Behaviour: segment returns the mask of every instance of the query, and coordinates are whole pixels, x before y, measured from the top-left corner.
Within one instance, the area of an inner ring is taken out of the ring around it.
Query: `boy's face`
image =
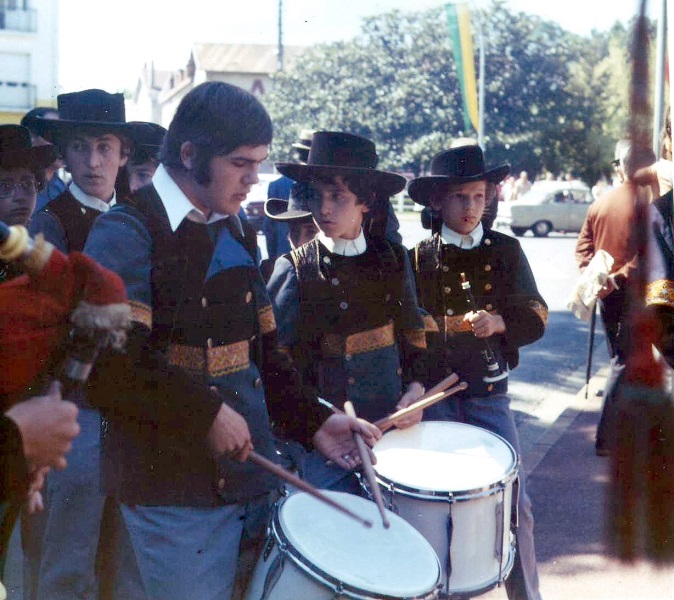
[[[207,185],[195,184],[195,198],[190,198],[197,207],[208,216],[213,212],[231,215],[236,215],[252,186],[259,182],[258,173],[260,165],[268,156],[268,145],[242,146],[225,155],[215,155],[210,162],[210,183]]]
[[[128,158],[122,154],[122,140],[112,133],[96,134],[77,133],[66,141],[65,156],[66,162],[75,184],[88,194],[106,202],[112,199],[114,191],[118,170],[126,164]]]
[[[126,166],[129,182],[129,187],[131,192],[135,192],[137,190],[150,184],[153,176],[158,166],[157,161],[152,159],[140,164],[132,164],[130,161]]]
[[[431,207],[440,214],[444,224],[450,229],[462,235],[469,234],[477,226],[481,219],[485,208],[486,198],[486,181],[483,180],[452,186],[439,197],[435,197],[430,203]]]
[[[316,199],[308,203],[315,222],[319,229],[328,237],[334,239],[356,239],[360,233],[365,213],[370,209],[363,203],[359,203],[358,197],[349,189],[340,176],[336,176],[331,183],[317,183],[316,187],[319,193]]]
[[[37,188],[35,176],[31,170],[24,168],[15,168],[11,169],[0,169],[0,220],[9,225],[21,225],[25,226],[28,222],[36,204]]]

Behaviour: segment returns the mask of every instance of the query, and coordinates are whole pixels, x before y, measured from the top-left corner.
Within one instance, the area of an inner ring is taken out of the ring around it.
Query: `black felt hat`
[[[99,89],[90,89],[77,92],[62,94],[57,97],[59,119],[35,118],[35,127],[38,133],[51,143],[64,135],[72,134],[74,131],[83,129],[123,135],[134,141],[134,125],[126,122],[124,96],[120,93],[111,94]]]
[[[158,124],[150,122],[132,121],[128,123],[133,129],[133,138],[135,143],[134,154],[132,159],[135,163],[142,159],[143,163],[148,158],[155,158],[158,154],[167,131],[164,127]]]
[[[312,221],[312,214],[308,207],[309,205],[309,194],[317,194],[316,190],[308,184],[295,182],[292,187],[288,200],[273,198],[268,199],[265,203],[264,209],[267,216],[274,220],[281,221]]]
[[[296,181],[309,182],[337,176],[354,176],[368,179],[373,189],[388,197],[403,190],[407,181],[403,176],[391,172],[376,170],[378,159],[374,143],[369,139],[356,135],[340,132],[319,131],[313,134],[307,164],[287,163],[277,163],[276,167],[278,171]]]
[[[50,145],[45,145],[33,147],[31,143],[30,133],[27,128],[17,125],[0,125],[0,168],[44,168],[53,163],[57,155],[55,148]]]
[[[450,149],[439,153],[431,160],[431,175],[417,178],[411,181],[408,188],[409,197],[418,204],[426,206],[436,190],[451,184],[460,184],[483,180],[496,184],[503,180],[510,171],[510,165],[505,164],[489,170],[485,169],[484,156],[481,148],[476,145],[467,145]]]

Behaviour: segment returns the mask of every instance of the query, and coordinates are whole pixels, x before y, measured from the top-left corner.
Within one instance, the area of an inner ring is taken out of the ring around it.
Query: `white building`
[[[36,106],[54,106],[58,90],[58,0],[0,0],[0,123],[18,123],[25,113]]]

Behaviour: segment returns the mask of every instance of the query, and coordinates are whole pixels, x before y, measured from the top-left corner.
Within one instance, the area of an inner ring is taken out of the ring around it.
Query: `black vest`
[[[70,192],[66,190],[42,209],[46,213],[50,214],[57,218],[65,234],[68,252],[77,251],[82,251],[84,247],[90,231],[96,218],[102,214],[101,212],[92,208],[83,206]]]

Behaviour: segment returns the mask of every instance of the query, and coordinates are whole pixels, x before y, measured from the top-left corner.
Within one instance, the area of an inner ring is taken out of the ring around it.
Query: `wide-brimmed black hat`
[[[291,147],[297,150],[305,151],[309,151],[311,147],[313,134],[314,134],[316,130],[304,129],[300,133],[299,140],[291,145]]]
[[[378,159],[374,143],[369,139],[356,135],[340,132],[318,131],[312,137],[311,146],[306,164],[288,163],[277,163],[276,167],[278,171],[296,181],[311,182],[336,176],[353,176],[366,178],[370,181],[372,189],[388,196],[394,195],[404,189],[406,182],[404,177],[395,173],[376,170]]]
[[[312,221],[312,214],[308,207],[309,205],[309,194],[317,194],[316,190],[308,184],[295,182],[292,187],[288,200],[275,198],[271,198],[266,201],[264,206],[265,214],[274,220],[281,221]]]
[[[90,89],[77,92],[62,94],[57,97],[59,119],[35,118],[35,124],[37,132],[48,141],[53,142],[65,134],[69,134],[79,129],[83,129],[123,135],[132,140],[134,139],[134,126],[126,122],[124,96],[120,93],[111,94],[99,89]]]
[[[446,150],[434,156],[431,162],[431,175],[417,178],[411,181],[408,188],[409,197],[418,204],[426,206],[436,190],[451,184],[460,184],[483,180],[496,184],[503,180],[510,171],[510,165],[505,164],[486,171],[484,160],[484,155],[481,148],[476,145],[467,145]]]
[[[0,168],[45,168],[55,161],[57,154],[55,148],[50,145],[45,145],[33,147],[31,143],[30,133],[27,128],[17,125],[0,125]]]

